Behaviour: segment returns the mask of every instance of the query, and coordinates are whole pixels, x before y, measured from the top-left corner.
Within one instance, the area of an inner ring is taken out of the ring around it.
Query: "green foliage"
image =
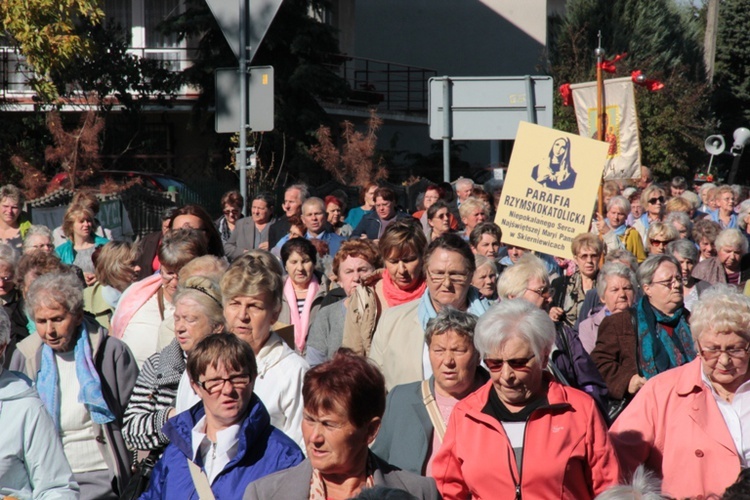
[[[739,127],[750,127],[750,29],[750,0],[725,0],[720,3],[719,14],[719,22],[717,38],[713,102],[716,115],[720,122],[718,130],[727,139],[728,147],[731,146],[733,131]],[[738,180],[747,183],[750,176],[750,156],[746,152],[741,158]],[[728,168],[730,161],[727,157],[721,158]]]
[[[706,157],[701,144],[711,126],[709,102],[709,89],[705,82],[705,72],[702,60],[702,46],[700,18],[691,7],[679,6],[672,0],[569,0],[564,18],[555,21],[550,44],[551,73],[557,84],[593,81],[596,77],[596,62],[594,51],[598,43],[597,34],[601,30],[603,46],[608,60],[620,53],[627,52],[628,56],[617,64],[619,77],[629,75],[634,69],[639,69],[650,78],[662,81],[666,89],[656,93],[650,93],[641,87],[636,89],[643,164],[648,165],[660,176],[689,175],[705,163]],[[555,112],[557,128],[576,133],[577,129],[573,108],[563,108],[557,96]]]
[[[29,65],[36,74],[31,80],[31,84],[42,99],[49,102],[57,98],[57,90],[51,79],[53,74],[63,68],[73,59],[86,56],[93,49],[90,40],[78,28],[82,22],[92,25],[100,23],[103,17],[98,0],[3,0],[0,4],[0,12],[5,30],[14,39]]]

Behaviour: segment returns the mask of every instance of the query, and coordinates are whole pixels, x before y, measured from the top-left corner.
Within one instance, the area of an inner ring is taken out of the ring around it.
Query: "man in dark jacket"
[[[300,217],[302,205],[309,196],[309,192],[307,186],[303,184],[295,184],[288,187],[285,192],[282,207],[285,213],[284,216],[278,218],[278,220],[269,227],[269,248],[273,248],[278,242],[282,238],[289,233],[290,227],[289,218],[295,215]]]
[[[394,191],[387,187],[380,187],[375,192],[375,206],[374,210],[364,216],[352,233],[352,238],[367,238],[373,240],[377,240],[381,237],[388,225],[397,220],[403,218],[409,218],[412,216],[407,213],[397,209],[396,195]]]

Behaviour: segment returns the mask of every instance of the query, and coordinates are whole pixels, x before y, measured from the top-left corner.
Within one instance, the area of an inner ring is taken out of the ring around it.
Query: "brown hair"
[[[693,209],[693,205],[689,201],[684,198],[678,196],[670,199],[666,204],[666,213],[678,212],[689,213]]]
[[[82,205],[73,204],[69,206],[65,213],[62,226],[63,233],[67,238],[72,239],[73,237],[73,226],[78,219],[87,218],[91,221],[93,226],[92,231],[96,226],[94,211],[92,209]]]
[[[226,193],[221,197],[220,206],[223,212],[225,205],[228,205],[241,211],[244,204],[244,200],[240,192],[236,190],[231,190]]]
[[[712,243],[714,242],[721,231],[721,227],[718,223],[713,221],[708,218],[704,218],[695,222],[693,226],[692,236],[693,242],[700,244],[701,239],[706,238]]]
[[[419,221],[412,217],[397,220],[389,225],[380,239],[378,243],[378,247],[380,254],[383,259],[388,259],[394,254],[401,256],[409,255],[409,252],[421,257],[427,245],[427,240],[423,230]]]
[[[338,277],[339,265],[349,257],[359,257],[371,264],[376,269],[382,267],[382,259],[374,243],[369,240],[356,239],[354,240],[348,240],[342,243],[339,250],[334,257],[332,267],[333,273]]]
[[[181,215],[191,215],[201,219],[203,227],[202,232],[207,236],[208,253],[220,257],[224,257],[223,244],[219,233],[207,212],[199,205],[190,204],[179,208],[174,211],[170,222],[170,229],[181,229],[179,228],[174,228],[174,220]]]
[[[139,258],[139,250],[138,246],[125,241],[111,241],[96,250],[95,271],[96,279],[103,285],[108,285],[122,292],[131,284],[134,277],[131,272],[132,264]]]
[[[574,256],[577,256],[580,251],[585,248],[592,248],[599,256],[603,253],[605,248],[603,242],[595,235],[591,233],[583,233],[574,237],[571,246],[571,250]]]
[[[304,376],[302,392],[304,407],[307,411],[317,414],[323,411],[331,412],[343,409],[349,420],[356,427],[361,429],[375,418],[381,418],[385,410],[386,397],[385,380],[379,369],[364,357],[358,356],[348,349],[340,349],[331,360],[311,368]]]
[[[178,270],[193,259],[208,253],[204,233],[198,230],[192,229],[179,229],[171,230],[164,238],[162,244],[159,248],[158,255],[161,264],[170,267],[178,268]]]
[[[227,370],[231,369],[240,372],[246,372],[253,382],[257,375],[257,366],[255,356],[250,345],[240,339],[233,334],[219,334],[209,335],[202,339],[191,351],[187,361],[187,372],[193,382],[197,384],[201,375],[205,374],[209,367],[217,368],[220,361]]]
[[[58,273],[68,272],[70,270],[69,266],[63,264],[57,255],[53,253],[49,254],[41,250],[37,250],[32,252],[25,254],[19,259],[16,271],[16,283],[19,288],[23,289],[24,280],[27,274],[31,271],[35,271],[39,274]]]

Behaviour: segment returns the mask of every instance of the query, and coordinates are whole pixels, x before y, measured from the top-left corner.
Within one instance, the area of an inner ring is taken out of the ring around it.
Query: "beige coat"
[[[387,389],[389,390],[397,385],[423,380],[423,353],[425,342],[424,337],[425,333],[419,320],[417,310],[421,299],[418,299],[389,309],[383,312],[373,338],[369,358],[374,361],[384,374]]]

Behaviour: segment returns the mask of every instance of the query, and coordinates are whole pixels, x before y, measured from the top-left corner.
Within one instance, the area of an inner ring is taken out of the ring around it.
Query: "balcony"
[[[429,78],[436,76],[436,71],[428,68],[416,67],[392,62],[342,55],[338,55],[337,65],[331,65],[332,70],[346,80],[350,88],[345,104],[356,106],[377,106],[379,110],[383,111],[412,114],[426,114],[428,107],[428,82]]]

